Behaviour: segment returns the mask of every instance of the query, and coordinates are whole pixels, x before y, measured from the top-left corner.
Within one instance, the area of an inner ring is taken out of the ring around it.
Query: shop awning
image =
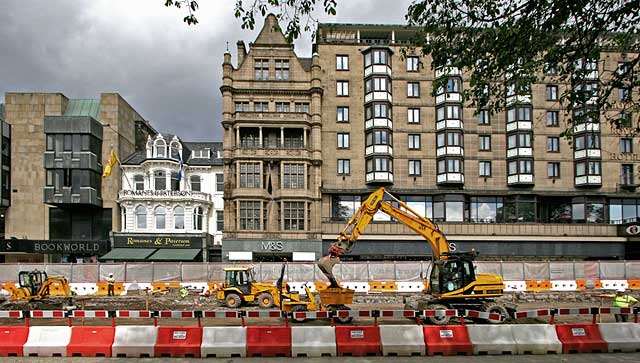
[[[160,249],[147,259],[154,261],[190,261],[194,260],[201,251],[201,249]]]
[[[149,256],[157,250],[154,249],[128,248],[115,248],[108,253],[100,257],[99,260],[145,260]]]

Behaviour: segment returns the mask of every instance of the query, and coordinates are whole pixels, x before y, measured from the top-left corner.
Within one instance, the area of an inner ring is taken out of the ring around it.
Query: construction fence
[[[19,271],[44,270],[50,275],[63,275],[72,283],[94,283],[105,280],[109,273],[113,273],[117,281],[128,282],[189,282],[220,281],[224,280],[224,267],[254,266],[256,280],[278,280],[282,266],[282,263],[248,262],[246,263],[106,263],[84,264],[0,264],[0,282],[16,282]],[[552,262],[476,261],[476,272],[497,274],[507,281],[542,280],[557,280],[640,279],[640,261],[573,261]],[[343,262],[335,266],[334,273],[339,281],[422,281],[421,276],[428,276],[431,265],[430,261],[418,262],[395,261],[385,262],[366,262]],[[304,263],[287,263],[285,277],[287,281],[326,281],[325,277],[313,262]]]

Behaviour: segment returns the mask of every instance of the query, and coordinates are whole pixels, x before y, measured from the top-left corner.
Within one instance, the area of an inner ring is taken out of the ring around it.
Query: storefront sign
[[[203,236],[182,236],[160,235],[140,235],[130,236],[124,235],[114,236],[114,247],[117,248],[202,248],[203,244]]]
[[[0,252],[19,252],[30,253],[53,254],[95,255],[108,251],[109,241],[100,240],[96,241],[62,241],[44,240],[6,239],[0,241]]]
[[[263,251],[275,251],[280,252],[284,250],[284,242],[282,241],[263,241],[262,240],[261,245]]]
[[[615,153],[609,152],[610,160],[627,161],[640,161],[640,154],[634,153]]]
[[[633,223],[635,224],[618,225],[617,230],[618,230],[618,234],[619,236],[630,237],[640,237],[640,225]]]
[[[121,190],[120,193],[123,196],[146,196],[150,197],[154,196],[171,197],[192,197],[194,193],[191,191],[183,191],[161,190]]]

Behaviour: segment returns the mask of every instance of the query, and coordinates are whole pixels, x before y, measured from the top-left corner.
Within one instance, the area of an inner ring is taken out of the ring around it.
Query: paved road
[[[537,356],[529,355],[513,356],[509,355],[505,356],[445,357],[362,357],[306,358],[238,358],[228,359],[222,358],[216,359],[212,358],[204,359],[177,359],[159,358],[135,359],[113,358],[2,358],[2,363],[50,363],[54,362],[65,363],[98,363],[131,362],[152,363],[159,362],[191,363],[203,361],[212,362],[239,363],[270,363],[284,361],[290,361],[314,363],[369,363],[434,362],[459,363],[467,363],[471,360],[478,363],[574,363],[597,363],[605,361],[609,363],[635,363],[640,361],[640,353],[618,353],[614,354],[589,354],[567,355],[541,355]]]

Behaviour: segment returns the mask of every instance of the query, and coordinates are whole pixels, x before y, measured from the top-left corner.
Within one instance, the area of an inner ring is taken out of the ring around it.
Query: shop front
[[[278,262],[287,259],[287,261],[314,261],[322,256],[322,241],[318,240],[302,240],[272,239],[268,240],[262,239],[224,239],[222,249],[222,261],[246,261],[269,262]]]
[[[123,233],[112,233],[112,248],[110,252],[100,257],[99,260],[105,262],[128,261],[165,262],[208,262],[211,251],[215,251],[213,244],[213,236],[206,233],[188,234],[145,234]]]
[[[624,224],[618,226],[617,230],[618,236],[626,238],[625,249],[625,259],[630,260],[640,260],[640,223],[635,222],[633,223]]]
[[[88,263],[97,262],[98,256],[108,252],[110,247],[110,242],[106,240],[40,240],[18,239],[5,239],[0,241],[0,255],[3,255],[3,263],[40,263],[44,262],[55,263]]]

